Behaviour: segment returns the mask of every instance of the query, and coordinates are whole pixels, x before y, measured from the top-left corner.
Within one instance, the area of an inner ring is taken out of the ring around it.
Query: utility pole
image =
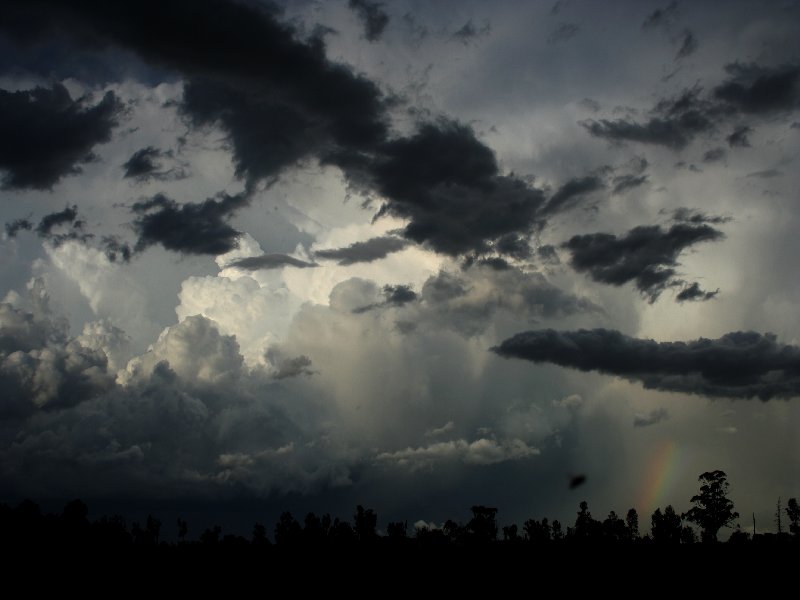
[[[752,515],[753,523],[753,536],[755,539],[756,531],[756,523],[755,514],[753,511]]]
[[[777,528],[778,537],[780,538],[782,534],[781,505],[781,500],[780,495],[777,502],[776,513],[776,517],[775,517]]]

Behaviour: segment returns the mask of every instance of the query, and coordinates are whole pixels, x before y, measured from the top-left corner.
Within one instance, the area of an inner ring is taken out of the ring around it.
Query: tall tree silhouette
[[[359,541],[363,543],[367,542],[371,542],[375,540],[377,536],[376,532],[377,520],[377,515],[375,511],[371,509],[366,509],[362,506],[358,504],[354,518],[354,530]]]
[[[480,542],[489,542],[497,539],[498,528],[496,520],[497,508],[486,507],[478,505],[471,507],[473,517],[468,523],[466,528],[469,535],[473,540]]]
[[[651,516],[651,530],[653,541],[657,543],[666,544],[677,544],[681,542],[682,530],[682,522],[681,517],[677,514],[672,506],[668,505],[662,514],[661,508],[657,508]]]
[[[789,519],[789,529],[792,534],[796,536],[800,536],[800,506],[796,498],[790,498],[787,502],[786,512]]]
[[[702,541],[707,542],[716,542],[719,529],[725,526],[731,526],[740,515],[734,511],[734,504],[727,496],[729,486],[727,482],[725,472],[720,470],[700,474],[698,480],[702,483],[699,494],[692,497],[691,502],[695,505],[683,517],[702,528]]]
[[[626,524],[628,532],[629,539],[635,541],[639,539],[639,524],[638,513],[635,508],[630,508],[626,515]]]

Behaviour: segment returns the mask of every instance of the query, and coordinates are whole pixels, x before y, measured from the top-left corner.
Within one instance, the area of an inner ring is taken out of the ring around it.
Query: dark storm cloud
[[[289,26],[281,24],[265,8],[250,4],[217,0],[195,3],[189,11],[182,0],[148,0],[112,3],[86,2],[67,4],[42,0],[29,2],[11,2],[6,18],[0,21],[0,29],[20,29],[20,23],[29,24],[23,35],[28,43],[45,42],[54,31],[69,36],[81,47],[121,46],[133,51],[148,63],[184,74],[188,80],[181,109],[194,126],[220,125],[228,135],[239,176],[254,180],[275,175],[279,170],[334,146],[367,150],[386,137],[385,103],[376,84],[325,58],[323,42],[317,37],[304,44]]]
[[[696,225],[703,224],[722,224],[732,221],[731,217],[716,215],[710,215],[698,210],[685,207],[680,207],[672,211],[672,219],[677,222],[688,223]]]
[[[725,121],[743,114],[756,115],[764,117],[793,110],[800,106],[800,67],[793,65],[767,67],[755,64],[732,63],[726,66],[727,79],[703,97],[699,88],[684,91],[679,97],[660,100],[651,111],[648,119],[640,122],[629,119],[614,119],[586,120],[581,123],[592,135],[616,142],[626,141],[661,145],[677,150],[684,148],[698,135],[712,133]],[[740,127],[726,138],[730,146],[749,146],[747,135],[753,131],[748,127]]]
[[[565,42],[579,34],[580,28],[577,24],[571,23],[560,23],[557,28],[548,35],[547,40],[547,44],[556,44],[561,42]]]
[[[488,35],[491,30],[491,25],[486,21],[483,26],[479,28],[474,25],[471,19],[470,19],[460,28],[452,34],[452,39],[453,39],[465,45],[470,44],[475,39]]]
[[[727,156],[727,152],[724,148],[719,147],[708,150],[704,153],[703,158],[703,163],[711,163],[720,162],[725,160]]]
[[[601,233],[574,236],[562,246],[571,252],[570,264],[576,271],[589,274],[593,280],[617,286],[633,281],[640,292],[653,303],[665,288],[675,283],[677,259],[681,252],[697,243],[722,239],[725,235],[707,224],[695,225],[678,223],[665,230],[659,225],[636,227],[620,237],[611,234]]]
[[[633,423],[634,427],[646,427],[651,426],[668,419],[669,418],[669,414],[667,410],[662,408],[652,410],[648,415],[636,415]]]
[[[276,269],[288,266],[300,268],[317,267],[315,263],[306,262],[291,256],[284,254],[275,253],[273,254],[267,254],[239,259],[228,264],[226,267],[234,267],[253,271],[265,269]]]
[[[687,57],[695,53],[698,47],[698,42],[694,34],[689,30],[685,30],[681,38],[681,45],[675,57],[676,61]]]
[[[29,231],[33,229],[33,223],[28,219],[24,218],[20,218],[5,224],[5,230],[8,237],[12,238],[16,237],[17,233],[22,230]]]
[[[648,180],[648,175],[634,175],[628,174],[614,177],[612,181],[613,185],[613,194],[620,194],[645,184]]]
[[[381,236],[362,242],[356,242],[346,247],[334,249],[324,249],[313,252],[316,258],[336,260],[339,265],[350,265],[363,262],[372,262],[384,258],[390,254],[405,249],[410,243],[406,240],[391,236]]]
[[[46,236],[50,234],[53,228],[66,224],[71,224],[77,219],[77,206],[66,207],[61,211],[55,212],[44,216],[40,221],[36,229],[37,233],[42,236]]]
[[[383,148],[383,156],[365,166],[374,187],[384,196],[391,199],[381,209],[379,214],[391,214],[411,221],[403,231],[404,236],[444,254],[457,255],[471,251],[484,252],[490,250],[490,242],[509,234],[528,236],[542,223],[540,210],[544,202],[544,193],[513,176],[501,175],[494,152],[476,138],[472,128],[452,121],[423,124],[414,136],[388,141]]]
[[[392,214],[410,220],[402,236],[449,255],[489,251],[496,240],[508,234],[526,237],[544,224],[537,212],[544,200],[543,193],[516,176],[501,174],[493,151],[477,139],[472,129],[448,119],[423,124],[409,137],[392,137],[388,128],[390,102],[374,82],[326,59],[324,44],[318,36],[303,42],[289,26],[278,22],[273,14],[252,4],[211,0],[194,5],[188,12],[184,3],[174,0],[113,3],[79,3],[70,5],[42,0],[12,3],[15,19],[36,24],[23,34],[29,44],[44,40],[53,30],[72,37],[82,47],[121,46],[133,51],[150,64],[182,73],[186,80],[180,110],[192,127],[218,126],[226,133],[238,177],[245,179],[249,187],[261,179],[273,180],[282,170],[311,158],[341,168],[355,188],[378,193],[387,199],[379,214]],[[484,32],[468,22],[455,36],[463,40]],[[223,246],[228,249],[233,231],[225,226]]]
[[[699,89],[684,91],[679,97],[661,100],[651,112],[651,117],[642,123],[627,119],[610,120],[606,119],[584,121],[580,123],[594,136],[617,142],[628,141],[665,146],[677,150],[684,148],[698,135],[714,129],[713,108],[709,103],[699,98]]]
[[[97,104],[91,104],[87,98],[73,100],[63,85],[54,83],[51,88],[37,87],[31,90],[10,92],[0,89],[0,138],[6,141],[0,146],[0,169],[3,189],[50,189],[63,177],[81,172],[80,165],[95,159],[92,150],[95,145],[109,141],[123,107],[113,92],[108,92]]]
[[[189,254],[206,254],[217,255],[225,253],[237,247],[240,234],[225,221],[236,211],[248,204],[248,197],[244,194],[230,195],[222,193],[216,199],[210,198],[200,203],[188,203],[181,205],[160,193],[150,199],[135,203],[130,210],[138,216],[133,224],[138,236],[135,251],[141,251],[153,244],[160,244],[166,249]]]
[[[775,67],[766,67],[755,64],[734,63],[726,66],[729,79],[713,90],[714,97],[738,111],[750,114],[768,114],[796,109],[800,103],[800,67],[795,65],[786,65]]]
[[[775,335],[752,332],[731,332],[717,339],[700,339],[687,342],[659,342],[629,337],[617,331],[601,329],[560,332],[549,329],[520,333],[506,340],[492,350],[502,356],[519,358],[538,363],[546,362],[583,371],[595,371],[643,383],[645,388],[717,397],[769,399],[779,397],[786,398],[800,396],[800,347],[777,343]]]
[[[749,136],[753,131],[752,127],[744,126],[736,128],[726,139],[730,147],[751,147]]]
[[[746,175],[746,177],[751,178],[771,179],[772,178],[783,176],[783,172],[779,170],[775,169],[768,169],[752,172]]]
[[[706,301],[712,299],[718,295],[719,289],[712,292],[709,292],[702,290],[697,282],[693,282],[692,284],[686,286],[677,294],[676,299],[677,302],[691,301]]]
[[[349,7],[356,13],[364,28],[364,34],[367,40],[371,42],[379,40],[389,22],[389,17],[383,9],[383,4],[378,2],[372,2],[368,0],[349,0]]]
[[[557,213],[572,208],[586,195],[604,188],[605,185],[602,179],[593,175],[580,178],[571,179],[561,186],[549,200],[547,204],[543,209],[543,214],[548,214]]]

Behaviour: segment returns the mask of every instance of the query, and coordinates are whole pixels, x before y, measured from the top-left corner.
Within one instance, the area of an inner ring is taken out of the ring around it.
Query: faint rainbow
[[[675,481],[680,471],[680,452],[674,441],[666,440],[657,447],[650,460],[645,474],[644,483],[640,492],[637,505],[646,515],[655,510]]]

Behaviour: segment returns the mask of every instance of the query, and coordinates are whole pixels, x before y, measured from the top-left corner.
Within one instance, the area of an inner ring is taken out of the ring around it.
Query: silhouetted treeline
[[[477,505],[471,507],[471,518],[462,523],[447,519],[441,527],[432,524],[409,527],[408,522],[389,522],[384,531],[378,531],[378,516],[374,510],[357,505],[352,522],[310,512],[300,521],[288,511],[279,516],[270,536],[266,525],[256,522],[249,537],[224,533],[220,525],[193,533],[189,522],[179,518],[173,525],[177,535],[165,542],[160,519],[150,515],[142,522],[128,522],[119,515],[90,520],[88,506],[79,499],[67,503],[60,514],[44,514],[32,500],[24,500],[15,507],[0,503],[0,546],[6,551],[21,548],[170,549],[177,551],[199,551],[214,549],[273,553],[281,550],[343,548],[412,550],[416,549],[497,547],[509,548],[577,548],[583,545],[662,547],[716,542],[719,528],[731,525],[738,516],[727,496],[727,484],[724,472],[714,471],[700,475],[701,491],[690,500],[695,505],[684,514],[677,513],[673,507],[657,508],[650,517],[650,534],[640,534],[639,513],[632,507],[622,518],[612,510],[604,520],[593,518],[586,500],[580,503],[573,523],[564,525],[557,520],[527,519],[520,528],[516,523],[499,527],[496,508]],[[784,509],[779,508],[776,518],[786,517],[788,532],[751,535],[736,527],[727,544],[772,543],[800,543],[800,508],[796,499],[790,498]],[[699,534],[690,523],[699,525]]]

